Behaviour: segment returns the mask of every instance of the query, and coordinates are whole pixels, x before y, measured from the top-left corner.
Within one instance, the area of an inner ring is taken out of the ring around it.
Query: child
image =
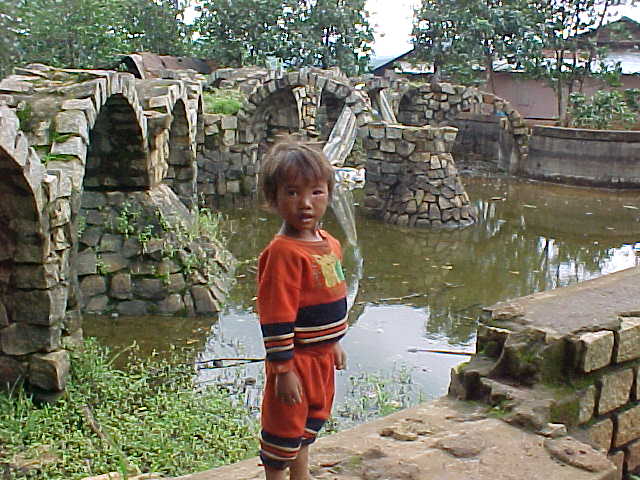
[[[289,467],[290,480],[309,480],[309,447],[331,412],[334,393],[334,369],[345,369],[347,357],[338,342],[345,334],[347,327],[346,285],[340,262],[342,256],[339,242],[318,226],[328,206],[335,182],[333,169],[323,154],[301,144],[282,143],[275,146],[265,160],[261,172],[261,186],[267,202],[284,219],[279,231],[259,257],[257,305],[266,352],[266,377],[261,416],[260,456],[264,465],[267,480],[285,480],[285,469]]]

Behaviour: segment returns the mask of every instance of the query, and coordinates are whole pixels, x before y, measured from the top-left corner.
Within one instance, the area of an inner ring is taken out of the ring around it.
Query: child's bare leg
[[[297,455],[296,459],[291,462],[289,470],[290,470],[289,479],[292,480],[310,480],[311,478],[309,472],[309,444],[301,447]]]
[[[268,467],[265,464],[265,474],[266,480],[286,480],[286,469],[282,470],[279,470]]]

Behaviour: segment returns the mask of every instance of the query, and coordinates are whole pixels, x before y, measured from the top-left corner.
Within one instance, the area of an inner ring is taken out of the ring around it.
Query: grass
[[[192,367],[175,364],[179,356],[177,352],[172,359],[131,360],[126,369],[119,370],[112,366],[114,356],[94,340],[86,340],[84,352],[73,354],[71,379],[64,397],[56,404],[37,407],[19,387],[10,394],[0,394],[0,469],[9,468],[9,479],[77,479],[108,472],[157,472],[166,475],[181,475],[240,460],[257,452],[255,420],[247,416],[246,410],[234,404],[226,393],[214,387],[194,389]],[[31,467],[20,470],[16,468],[17,458],[32,458]]]
[[[240,90],[230,89],[213,89],[213,90],[203,92],[204,109],[206,113],[216,114],[235,115],[242,107],[246,100],[245,96]]]

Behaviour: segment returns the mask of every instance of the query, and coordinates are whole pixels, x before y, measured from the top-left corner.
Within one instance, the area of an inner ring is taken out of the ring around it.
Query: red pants
[[[333,352],[334,344],[330,343],[310,347],[296,348],[294,354],[294,370],[301,382],[303,391],[301,403],[289,405],[282,402],[275,396],[275,373],[271,372],[267,363],[265,387],[262,401],[261,420],[262,430],[260,438],[261,447],[260,456],[264,464],[275,469],[285,469],[291,460],[295,459],[301,446],[313,443],[317,434],[330,415],[335,391],[334,382],[334,373],[335,365]]]

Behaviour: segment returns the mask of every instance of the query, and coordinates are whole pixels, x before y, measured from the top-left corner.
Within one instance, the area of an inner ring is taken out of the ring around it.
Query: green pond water
[[[349,356],[349,369],[337,375],[337,406],[357,403],[362,410],[369,407],[363,396],[374,402],[391,391],[392,401],[404,404],[415,401],[419,391],[425,399],[446,394],[451,368],[470,357],[466,356],[408,352],[411,347],[473,352],[478,314],[483,306],[544,290],[568,285],[639,264],[640,246],[640,192],[621,192],[563,186],[504,178],[464,177],[467,192],[479,210],[479,223],[466,229],[451,231],[433,231],[399,228],[362,216],[356,206],[359,250],[347,249],[345,265],[354,305],[349,314],[350,331],[342,342]],[[278,218],[256,207],[222,209],[229,220],[229,247],[241,262],[237,272],[237,281],[225,309],[217,318],[123,318],[87,317],[84,333],[118,349],[137,341],[143,353],[167,350],[172,345],[192,347],[195,360],[226,356],[262,357],[264,353],[255,308],[255,258],[279,228]],[[258,405],[261,364],[248,367],[199,371],[199,382],[227,383],[240,390],[248,407]],[[347,243],[332,213],[328,213],[323,226]],[[388,390],[378,388],[385,381]]]

